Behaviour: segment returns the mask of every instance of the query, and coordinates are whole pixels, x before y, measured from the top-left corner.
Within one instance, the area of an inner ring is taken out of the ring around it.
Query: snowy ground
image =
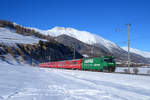
[[[138,73],[140,74],[150,74],[150,68],[150,67],[137,67],[139,71]],[[117,67],[116,70],[116,72],[124,72],[124,69],[128,69],[128,67]],[[133,69],[135,68],[131,67],[130,68],[130,72],[133,73]],[[148,73],[148,72],[149,72],[149,73]]]
[[[0,64],[0,100],[150,100],[150,77],[146,76],[130,75],[125,75],[95,72],[83,71],[74,70],[56,69],[42,69],[36,67],[24,66],[19,66],[3,64]]]

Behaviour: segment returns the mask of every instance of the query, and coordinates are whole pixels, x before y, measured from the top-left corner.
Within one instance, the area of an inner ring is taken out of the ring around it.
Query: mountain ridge
[[[150,52],[142,51],[134,48],[130,48],[130,52],[138,54],[146,58],[150,58]],[[128,51],[128,47],[121,47],[126,51]]]
[[[39,32],[45,35],[48,35],[56,37],[62,35],[62,34],[66,34],[67,35],[75,38],[83,42],[91,45],[96,44],[98,44],[104,46],[110,50],[110,52],[112,48],[119,48],[119,46],[112,42],[108,40],[103,38],[100,36],[96,34],[91,33],[86,31],[80,31],[76,29],[68,27],[68,28],[63,27],[59,27],[57,26],[49,30],[41,30],[36,28],[32,28],[30,29],[34,29]]]
[[[95,44],[108,48],[109,51],[112,51],[112,48],[116,48],[121,50],[122,49],[126,51],[127,51],[127,50],[121,47],[109,40],[105,39],[102,37],[96,34],[94,34],[90,32],[77,30],[77,29],[69,27],[61,27],[57,26],[51,29],[45,30],[43,31],[39,29],[37,30],[39,31],[43,34],[46,35],[44,34],[50,35],[56,37],[60,36],[64,34],[70,36],[79,40],[87,44],[91,45],[95,45]],[[144,52],[141,54],[142,53],[138,53],[142,51],[138,51],[136,50],[138,49],[135,50],[133,51],[137,51],[137,52],[131,52],[137,54],[138,54],[146,58],[150,58],[150,53],[148,52]],[[89,35],[90,36],[85,36],[85,35]],[[81,36],[79,35],[82,34]],[[147,55],[148,53],[148,57]],[[79,38],[80,37],[82,38]]]

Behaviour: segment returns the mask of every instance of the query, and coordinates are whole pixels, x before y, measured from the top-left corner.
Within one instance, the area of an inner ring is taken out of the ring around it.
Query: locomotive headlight
[[[109,67],[110,66],[114,65],[114,63],[108,63]]]

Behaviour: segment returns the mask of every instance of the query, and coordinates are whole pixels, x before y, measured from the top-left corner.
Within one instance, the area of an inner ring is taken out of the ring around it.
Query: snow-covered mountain
[[[99,36],[95,34],[85,31],[80,31],[76,29],[72,28],[56,27],[53,28],[49,30],[42,30],[34,28],[30,28],[33,29],[45,35],[55,36],[53,37],[59,36],[64,34],[70,36],[79,40],[85,43],[90,44],[98,44],[105,47],[109,50],[111,51],[113,47],[114,48],[119,48],[116,44]]]
[[[150,58],[150,52],[141,51],[133,48],[130,48],[130,52],[140,55],[146,58]],[[128,47],[122,47],[122,49],[126,50],[127,51],[128,51]]]
[[[35,31],[40,33],[41,34],[45,35],[52,36],[56,39],[55,40],[61,43],[70,47],[73,45],[77,48],[76,49],[80,54],[85,55],[85,54],[91,57],[96,56],[108,56],[112,55],[115,56],[116,60],[119,61],[126,61],[127,59],[127,52],[120,47],[114,43],[95,34],[85,31],[80,31],[76,29],[72,28],[56,27],[53,28],[49,30],[42,30],[34,28],[30,28],[30,29],[34,29]],[[131,60],[132,62],[141,63],[149,63],[149,60],[146,58],[134,53],[131,53]]]
[[[84,55],[86,55],[90,57],[99,56],[111,56],[109,55],[115,56],[117,62],[118,61],[126,61],[127,59],[127,52],[118,46],[114,43],[99,36],[95,34],[85,31],[80,31],[76,29],[72,28],[56,27],[53,28],[49,30],[41,30],[36,28],[26,27],[20,25],[12,22],[6,21],[1,21],[0,19],[0,39],[1,43],[18,43],[22,43],[21,49],[23,52],[25,48],[33,48],[28,45],[27,47],[23,44],[31,44],[31,45],[36,43],[40,40],[47,40],[52,43],[56,43],[62,45],[67,46],[68,50],[72,51],[72,46],[73,44],[75,48],[79,54]],[[141,63],[149,63],[149,59],[143,57],[133,53],[131,55],[131,60],[132,62]],[[62,49],[68,54],[70,54],[63,49],[65,48],[63,48],[62,47],[58,49],[58,48],[53,51],[62,51],[59,49]],[[10,47],[8,48],[3,44],[3,49],[7,48],[10,52],[12,51]],[[57,58],[60,58],[60,55],[63,59],[64,54],[60,53],[59,57]],[[53,54],[52,56],[59,54],[49,53],[50,55]],[[31,51],[32,53],[29,53],[29,55],[33,55],[32,49]],[[27,53],[28,53],[29,50],[26,49]],[[46,54],[49,52],[48,48]],[[17,51],[17,49],[15,46],[15,50]],[[53,47],[55,46],[50,46],[50,48]],[[68,57],[72,57],[69,55],[68,55]],[[23,46],[23,51],[22,49]],[[14,54],[16,53],[11,53]],[[43,58],[46,59],[48,58]]]

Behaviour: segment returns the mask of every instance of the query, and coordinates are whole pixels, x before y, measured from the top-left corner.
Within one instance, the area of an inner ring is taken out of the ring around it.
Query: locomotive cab
[[[105,67],[104,65],[104,70],[108,72],[114,72],[115,70],[116,63],[115,62],[115,58],[112,56],[104,56],[104,61],[105,65],[104,63]]]

